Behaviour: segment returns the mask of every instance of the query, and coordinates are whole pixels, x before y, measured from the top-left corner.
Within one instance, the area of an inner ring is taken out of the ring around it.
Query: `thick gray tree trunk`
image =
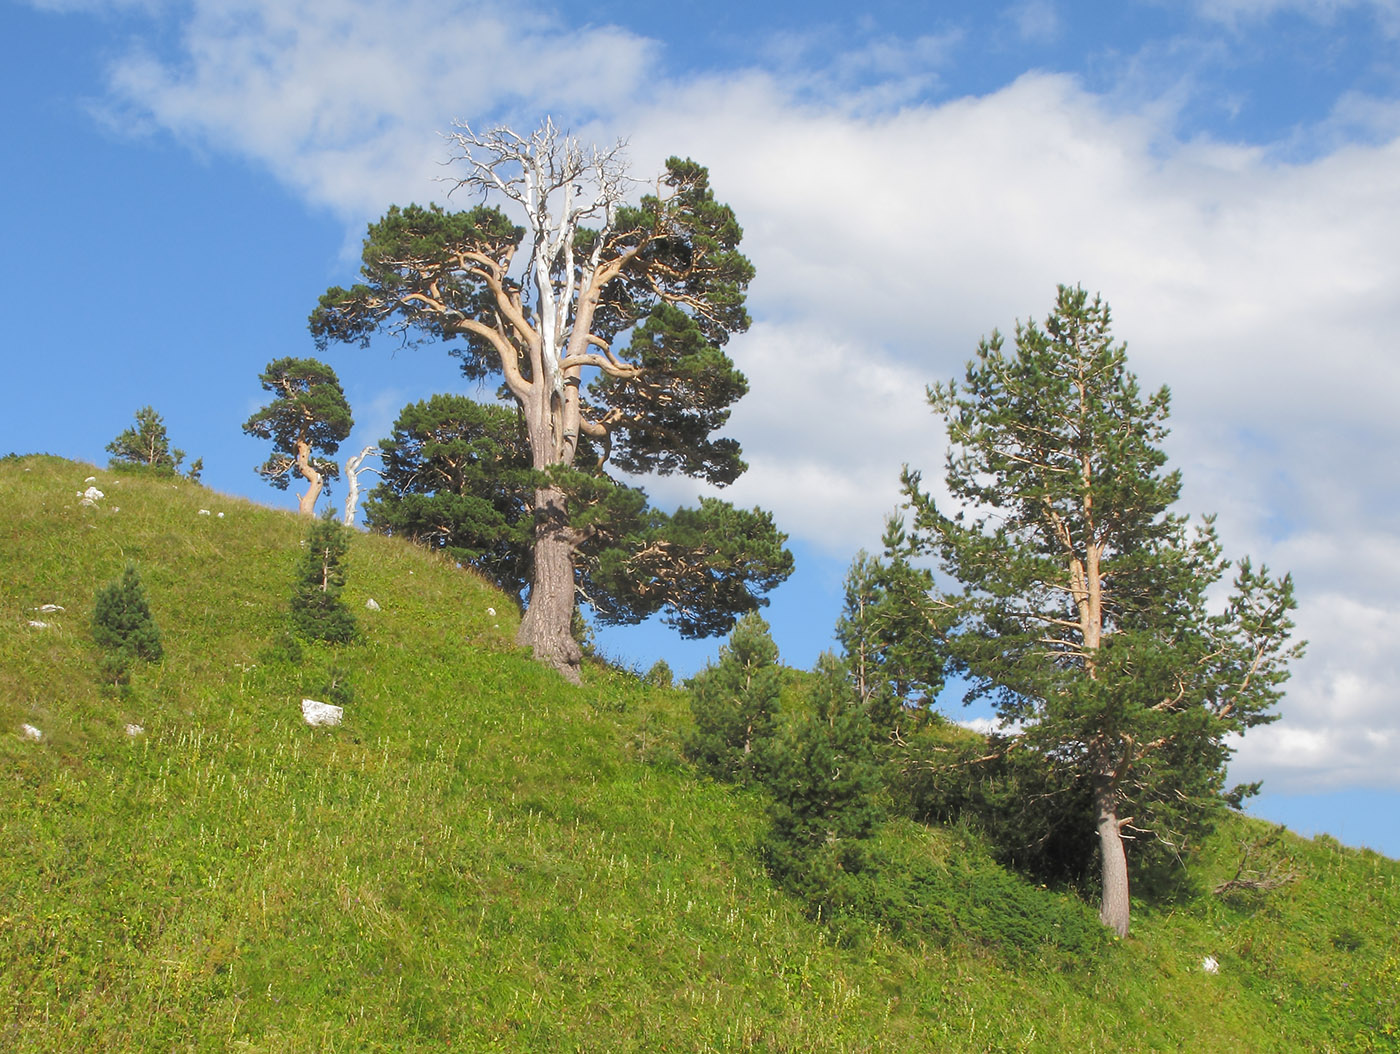
[[[579,683],[582,652],[571,631],[575,602],[574,562],[574,538],[567,521],[566,499],[562,491],[552,487],[537,490],[533,578],[527,607],[517,635],[517,643],[532,649],[536,659],[552,666],[573,683]]]

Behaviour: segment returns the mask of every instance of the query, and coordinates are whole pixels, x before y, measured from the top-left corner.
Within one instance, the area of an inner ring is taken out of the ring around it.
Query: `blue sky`
[[[1298,664],[1278,721],[1243,742],[1231,778],[1266,780],[1257,813],[1400,856],[1400,658],[1400,430],[1394,333],[1400,332],[1400,7],[1396,0],[1238,0],[976,3],[643,4],[626,0],[560,4],[321,0],[0,0],[0,38],[8,42],[0,176],[6,340],[0,452],[42,450],[103,463],[103,446],[149,402],[217,490],[291,507],[252,473],[266,452],[238,428],[263,399],[256,375],[272,357],[314,354],[304,319],[325,287],[353,280],[360,234],[391,203],[443,199],[441,138],[456,120],[532,128],[546,113],[589,139],[627,139],[634,171],[645,176],[673,152],[707,163],[719,196],[736,207],[758,275],[750,294],[755,326],[730,348],[753,387],[731,422],[753,469],[726,496],[773,509],[800,562],[767,611],[786,661],[807,666],[830,641],[844,570],[858,547],[876,548],[904,461],[938,476],[943,436],[922,401],[923,384],[955,375],[984,333],[1048,311],[1056,282],[1077,282],[1106,296],[1143,384],[1173,386],[1172,459],[1185,473],[1184,511],[1217,513],[1226,549],[1296,573],[1307,656]],[[348,452],[382,437],[404,403],[464,386],[445,352],[332,349],[357,418]],[[650,627],[602,634],[606,651],[645,667],[660,653],[689,673],[717,648]],[[647,483],[658,502],[695,501],[696,487],[671,478]]]

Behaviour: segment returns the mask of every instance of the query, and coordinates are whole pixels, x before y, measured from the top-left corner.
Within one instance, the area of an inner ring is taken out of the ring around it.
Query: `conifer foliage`
[[[273,454],[256,471],[277,489],[286,489],[293,470],[307,481],[308,489],[299,499],[299,512],[306,517],[314,515],[315,504],[327,482],[339,476],[339,466],[330,458],[351,432],[354,420],[335,370],[318,360],[285,357],[270,362],[260,377],[263,388],[274,395],[273,401],[253,414],[242,426],[245,434],[274,442]]]
[[[879,819],[877,795],[881,779],[872,748],[871,723],[847,670],[840,660],[828,653],[821,656],[816,667],[811,710],[770,749],[766,783],[773,797],[770,807],[771,825],[763,848],[773,877],[814,906],[828,907],[841,898],[842,877],[862,870],[866,863],[865,842],[873,833]]]
[[[894,733],[927,715],[928,706],[942,688],[946,651],[941,641],[948,624],[948,608],[933,599],[934,580],[931,571],[910,562],[912,550],[901,519],[893,517],[887,525],[884,556],[876,557],[860,551],[846,574],[844,608],[835,628],[857,693],[875,725],[886,733]]]
[[[761,780],[765,775],[770,743],[776,731],[782,683],[777,647],[772,640],[767,622],[754,612],[738,620],[726,646],[721,647],[718,662],[708,666],[688,682],[695,729],[687,743],[687,753],[701,770],[718,779],[737,781]]]
[[[947,490],[966,510],[950,517],[922,490],[918,473],[905,470],[904,487],[916,545],[937,557],[944,573],[961,587],[939,592],[937,599],[951,614],[946,640],[952,662],[1015,728],[1007,743],[1027,760],[1056,769],[1058,787],[1078,786],[1091,802],[1102,876],[1102,921],[1122,936],[1129,928],[1127,839],[1177,855],[1188,849],[1223,805],[1222,783],[1231,737],[1267,720],[1299,647],[1291,645],[1292,581],[1240,561],[1231,596],[1221,610],[1207,605],[1207,592],[1228,570],[1211,518],[1189,531],[1187,518],[1170,511],[1181,490],[1180,473],[1164,471],[1169,393],[1165,387],[1145,397],[1126,365],[1126,348],[1113,340],[1107,303],[1062,285],[1046,323],[1017,324],[1013,353],[994,331],[967,366],[965,383],[931,387],[930,404],[946,418],[950,445],[946,467]]]
[[[329,517],[315,521],[305,540],[292,597],[292,621],[297,634],[307,640],[346,643],[354,640],[357,630],[355,618],[341,598],[346,572],[344,558],[348,549],[349,531]]]
[[[135,565],[128,563],[121,578],[102,588],[95,597],[92,632],[95,642],[107,651],[101,665],[103,679],[123,683],[133,663],[138,659],[155,663],[163,657],[161,635],[153,617]]]
[[[185,456],[184,450],[171,448],[168,434],[161,415],[148,405],[135,412],[135,426],[124,430],[105,448],[112,456],[112,465],[139,466],[161,473],[177,474]],[[197,458],[191,465],[187,473],[189,479],[197,482],[203,469],[203,458]]]

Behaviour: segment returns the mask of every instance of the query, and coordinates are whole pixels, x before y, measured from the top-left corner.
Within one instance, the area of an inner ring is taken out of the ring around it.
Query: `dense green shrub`
[[[120,579],[102,588],[95,597],[92,632],[94,641],[106,651],[100,663],[102,680],[124,684],[133,662],[138,659],[150,662],[159,661],[163,655],[161,636],[150,610],[144,590],[135,566],[129,563]]]
[[[719,662],[708,666],[687,682],[695,728],[685,745],[687,754],[701,770],[718,779],[741,781],[763,778],[769,746],[776,731],[782,680],[777,648],[770,636],[768,623],[754,612],[739,619],[726,645],[720,648]]]
[[[766,863],[777,881],[803,898],[811,909],[834,910],[844,898],[844,876],[861,870],[866,863],[865,844],[880,817],[877,796],[880,780],[873,752],[869,718],[843,664],[831,654],[824,654],[818,661],[810,708],[787,734],[777,739],[771,748],[766,783],[773,796],[769,811],[770,826],[762,845]]]

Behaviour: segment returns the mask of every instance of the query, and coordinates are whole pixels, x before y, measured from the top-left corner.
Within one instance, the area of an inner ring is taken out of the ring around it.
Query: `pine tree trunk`
[[[314,517],[316,503],[322,490],[324,482],[322,476],[310,463],[310,445],[298,442],[296,462],[300,474],[309,482],[308,490],[299,498],[299,512],[301,516]]]
[[[568,526],[565,494],[560,489],[551,487],[537,490],[533,577],[527,607],[517,635],[517,644],[532,648],[536,659],[554,667],[572,683],[579,683],[582,652],[571,631],[575,600],[573,535]]]
[[[1102,895],[1100,917],[1103,924],[1112,929],[1122,938],[1128,934],[1130,918],[1129,886],[1126,856],[1118,817],[1117,800],[1111,773],[1102,766],[1095,766],[1094,785],[1094,803],[1101,855]]]

